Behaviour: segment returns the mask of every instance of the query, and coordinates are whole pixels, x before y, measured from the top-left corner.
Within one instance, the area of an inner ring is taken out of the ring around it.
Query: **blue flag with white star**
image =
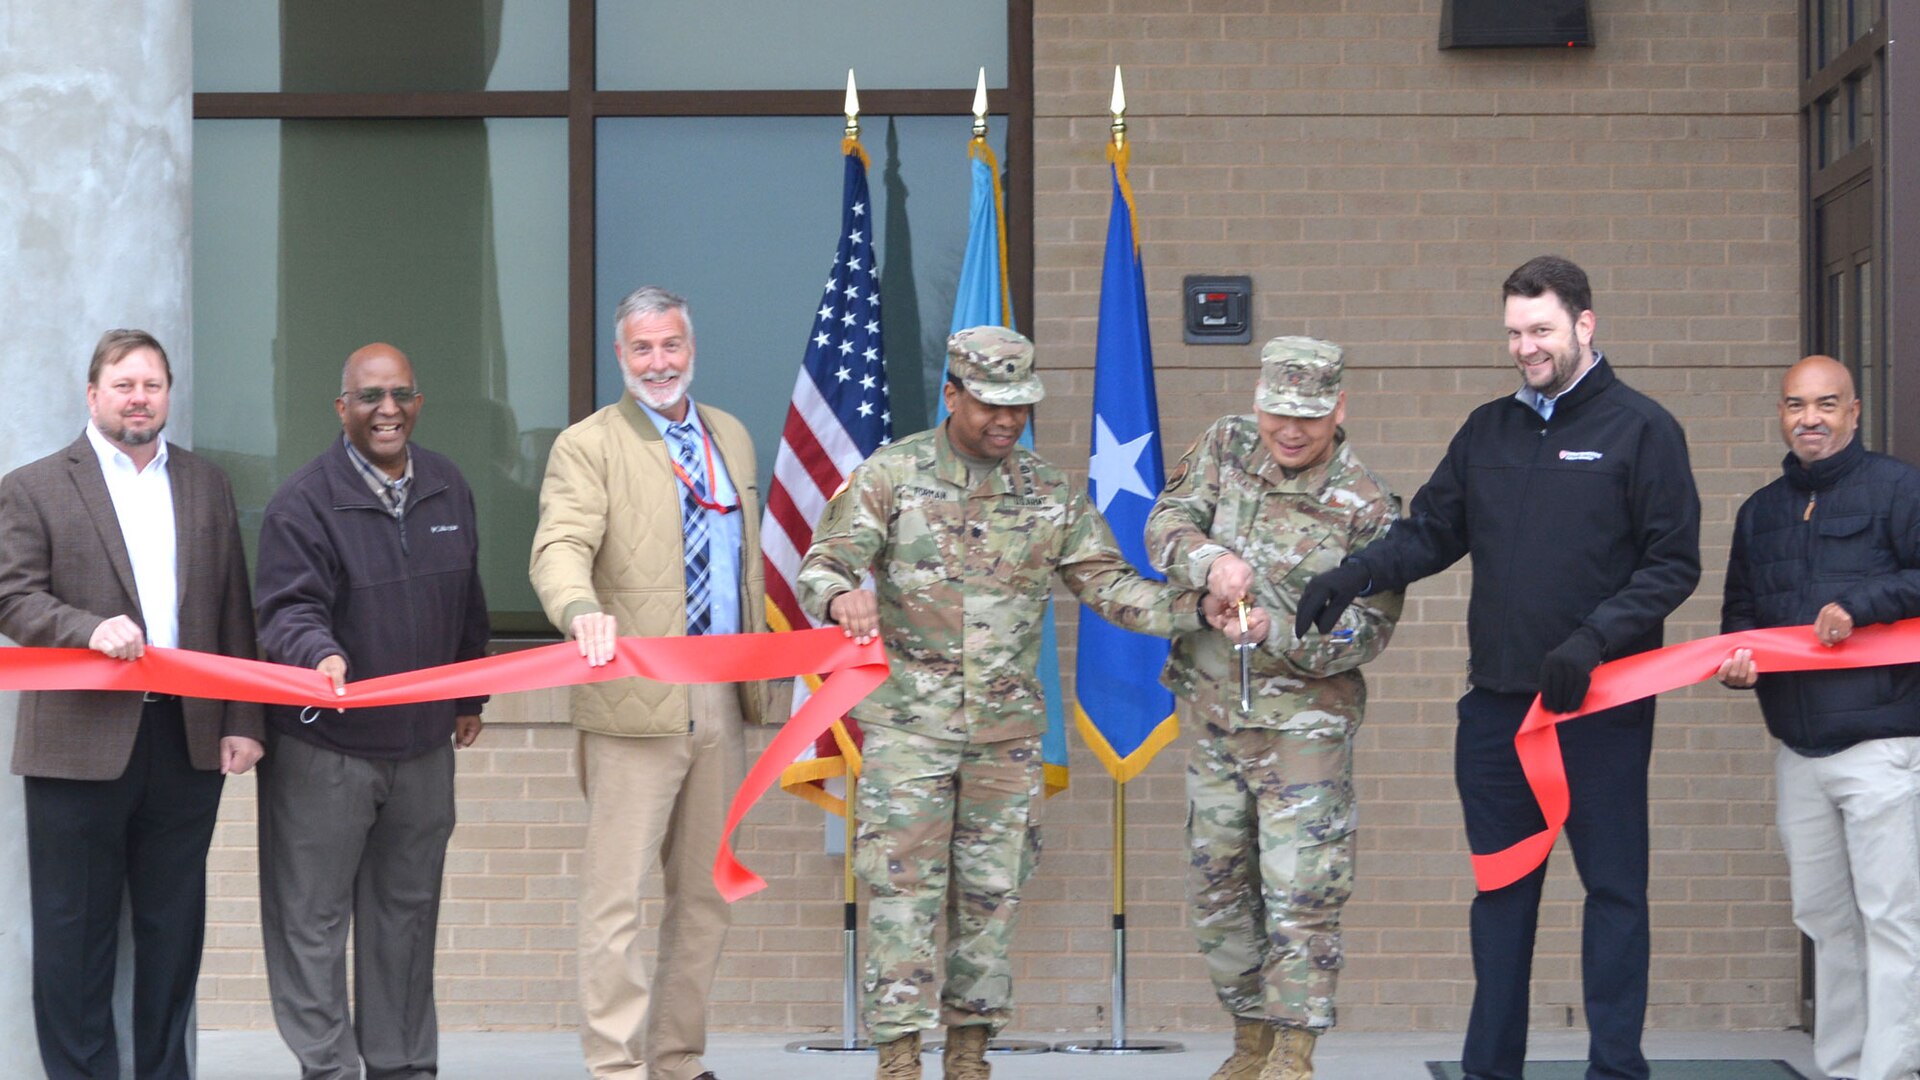
[[[1135,239],[1132,198],[1123,157],[1117,158],[1112,168],[1112,199],[1103,268],[1097,338],[1089,492],[1097,507],[1106,517],[1126,557],[1143,576],[1163,580],[1149,565],[1143,534],[1148,514],[1165,483],[1142,267]],[[1166,640],[1121,630],[1083,605],[1080,622],[1077,669],[1077,723],[1085,741],[1118,782],[1132,780],[1179,733],[1172,694],[1158,682],[1170,648]]]
[[[975,139],[970,145],[972,175],[969,236],[962,264],[949,333],[976,326],[998,325],[1016,329],[1007,284],[997,160],[984,139]],[[1068,787],[1068,751],[1053,604],[1049,601],[1042,623],[1042,639],[1038,673],[1043,689],[1048,723],[1042,739],[1044,781],[1049,796]],[[1030,451],[1035,444],[1031,418],[1019,444]],[[942,392],[937,399],[936,423],[943,422],[947,412]],[[947,382],[944,359],[941,386]]]

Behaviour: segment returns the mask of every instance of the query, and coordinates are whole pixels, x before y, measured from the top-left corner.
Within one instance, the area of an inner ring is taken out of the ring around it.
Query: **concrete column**
[[[0,324],[6,327],[6,347],[0,350],[0,379],[9,403],[0,432],[0,471],[11,469],[68,444],[85,425],[85,372],[94,342],[107,328],[134,327],[150,330],[167,348],[176,374],[168,436],[184,444],[191,442],[191,0],[61,0],[57,3],[12,3],[0,8],[0,237]],[[25,888],[0,889],[0,1077],[42,1078],[33,1026],[29,978],[30,922]],[[21,782],[8,773],[0,783],[0,880],[24,884],[27,878]],[[0,694],[0,753],[11,753],[18,696]],[[123,1074],[131,1077],[124,983],[120,997]],[[121,977],[130,974],[123,947]]]

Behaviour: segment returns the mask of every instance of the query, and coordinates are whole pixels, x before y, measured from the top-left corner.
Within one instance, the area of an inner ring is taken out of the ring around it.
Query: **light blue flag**
[[[1123,157],[1112,168],[1113,193],[1103,269],[1097,336],[1092,450],[1089,465],[1089,493],[1109,522],[1125,556],[1143,576],[1164,580],[1149,564],[1143,535],[1147,516],[1165,481],[1142,269],[1134,235],[1132,199]],[[1121,630],[1083,605],[1080,620],[1077,669],[1077,723],[1084,739],[1118,782],[1132,780],[1178,733],[1173,697],[1158,681],[1170,648],[1166,640]]]
[[[1016,329],[1007,284],[997,160],[984,139],[974,139],[969,147],[972,175],[969,235],[958,285],[950,333],[974,326],[1000,325]],[[1067,745],[1054,616],[1051,600],[1043,619],[1039,673],[1045,698],[1048,723],[1042,742],[1045,785],[1050,796],[1068,787]],[[1031,419],[1019,442],[1029,450],[1035,445]],[[946,418],[944,388],[937,398],[936,424]],[[940,387],[947,385],[944,360]]]

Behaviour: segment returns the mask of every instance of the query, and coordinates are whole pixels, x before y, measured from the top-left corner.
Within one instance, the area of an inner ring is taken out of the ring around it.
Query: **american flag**
[[[825,505],[859,463],[892,438],[891,414],[882,351],[880,282],[874,260],[866,154],[856,141],[847,140],[840,235],[785,421],[763,519],[762,538],[769,625],[776,631],[813,627],[796,600],[795,583],[800,563]],[[796,762],[783,773],[782,787],[835,812],[843,812],[844,802],[821,787],[826,778],[844,775],[847,756],[857,754],[857,734],[835,728],[815,746],[813,757]],[[803,700],[805,687],[798,686],[795,707]]]

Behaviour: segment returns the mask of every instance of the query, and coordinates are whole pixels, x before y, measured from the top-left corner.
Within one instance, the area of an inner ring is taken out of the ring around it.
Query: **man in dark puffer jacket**
[[[1758,674],[1749,649],[1740,649],[1723,662],[1718,677],[1731,688],[1756,687],[1768,730],[1783,743],[1776,760],[1778,827],[1789,862],[1794,921],[1815,943],[1816,1059],[1825,1075],[1873,1080],[1913,1077],[1920,1065],[1920,873],[1920,664],[1819,672]],[[1789,448],[1781,477],[1752,495],[1738,513],[1726,581],[1722,631],[1806,624],[1827,647],[1839,646],[1857,626],[1920,616],[1920,469],[1866,449],[1854,438],[1861,408],[1849,369],[1827,356],[1810,356],[1788,369],[1779,406],[1782,434]]]

